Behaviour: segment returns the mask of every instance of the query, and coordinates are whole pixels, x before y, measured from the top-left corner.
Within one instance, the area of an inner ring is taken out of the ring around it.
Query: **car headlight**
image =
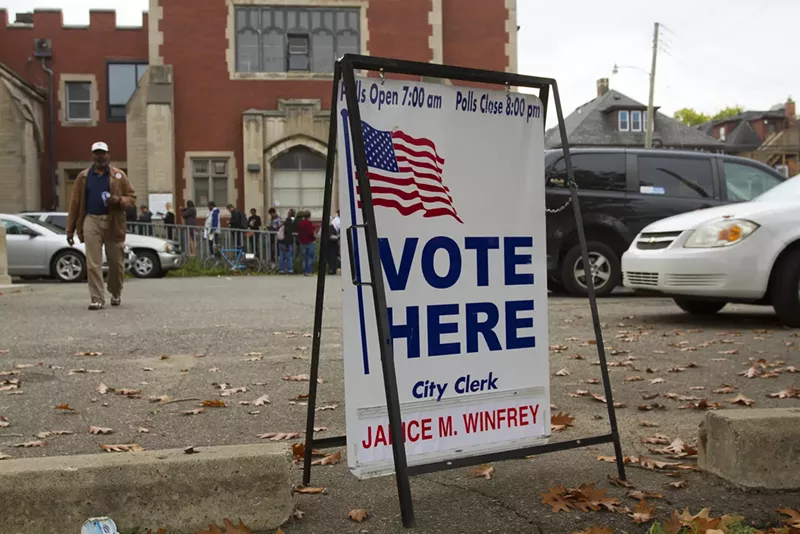
[[[164,247],[164,251],[167,253],[174,253],[176,249],[175,245],[170,243],[165,243]]]
[[[759,225],[751,221],[740,219],[729,219],[706,224],[700,228],[696,229],[684,245],[685,248],[713,248],[730,246],[740,242],[746,238],[759,228]]]

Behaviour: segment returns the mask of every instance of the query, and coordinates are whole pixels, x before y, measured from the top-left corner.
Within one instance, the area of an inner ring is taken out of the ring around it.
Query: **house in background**
[[[719,140],[724,143],[726,152],[758,160],[778,169],[788,176],[792,176],[800,172],[800,137],[798,127],[795,102],[789,97],[785,103],[776,105],[766,111],[745,111],[737,115],[698,125],[697,129]]]
[[[597,81],[597,97],[579,107],[565,119],[568,142],[571,147],[643,147],[645,143],[645,136],[647,120],[647,106],[623,94],[609,88],[609,82],[606,77]],[[721,151],[725,148],[722,142],[694,128],[687,126],[672,118],[657,112],[659,107],[655,107],[653,143],[654,148],[688,149],[712,151]],[[545,144],[547,148],[561,148],[562,142],[558,128],[554,127],[545,133]]]

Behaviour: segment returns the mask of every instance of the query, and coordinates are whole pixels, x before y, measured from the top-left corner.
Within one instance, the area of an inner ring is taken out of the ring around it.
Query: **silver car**
[[[65,230],[41,221],[33,216],[20,216],[8,214],[0,214],[0,221],[6,230],[8,265],[8,275],[26,278],[53,277],[65,282],[76,282],[86,279],[86,260],[85,245],[77,241],[71,248],[67,242]],[[126,244],[125,249],[125,269],[130,269],[136,256]],[[103,253],[103,273],[109,271],[104,248]]]

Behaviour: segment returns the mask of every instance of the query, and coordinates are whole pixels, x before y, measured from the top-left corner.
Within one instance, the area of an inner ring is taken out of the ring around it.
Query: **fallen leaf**
[[[104,435],[113,433],[113,429],[109,428],[94,426],[90,426],[88,430],[89,434],[100,435]]]
[[[368,518],[368,512],[363,509],[353,509],[348,512],[348,518],[356,522],[360,523]]]
[[[756,366],[753,366],[744,371],[738,374],[741,376],[744,376],[751,379],[756,377],[757,376],[761,373],[760,369]]]
[[[569,511],[572,507],[566,497],[567,490],[563,486],[559,485],[548,490],[548,492],[542,494],[542,503],[552,506],[552,512]]]
[[[644,421],[639,421],[639,426],[649,428],[659,427],[660,425],[654,422],[643,420]]]
[[[301,434],[298,431],[293,433],[270,433],[260,434],[256,436],[260,439],[269,439],[272,441],[286,440],[299,438]]]
[[[717,389],[713,390],[714,393],[721,394],[727,394],[735,392],[738,389],[735,387],[727,384],[723,384]]]
[[[60,410],[71,411],[75,412],[77,410],[75,410],[67,404],[56,405],[55,409]]]
[[[138,433],[149,433],[150,431],[148,428],[144,427],[138,427],[137,430]]]
[[[680,409],[694,409],[703,410],[712,409],[712,410],[721,408],[720,404],[716,402],[710,402],[709,403],[707,399],[703,399],[698,402],[692,403],[685,405],[680,406]]]
[[[678,462],[668,462],[656,460],[655,459],[643,456],[639,456],[635,464],[645,469],[651,470],[655,470],[676,467],[682,465]]]
[[[260,397],[254,401],[253,402],[254,406],[263,406],[271,403],[269,396],[265,394]]]
[[[226,407],[226,405],[224,401],[218,400],[205,400],[200,403],[201,406],[206,407]]]
[[[650,411],[658,409],[666,409],[666,406],[662,404],[658,403],[649,403],[651,404],[641,405],[637,406],[637,409],[641,411]]]
[[[103,352],[90,351],[87,351],[83,352],[79,352],[74,355],[79,356],[89,356],[93,357],[98,356],[102,356]]]
[[[607,403],[607,400],[605,396],[593,393],[592,395],[591,393],[592,398],[598,402]]]
[[[295,509],[292,515],[295,519],[299,520],[303,519],[303,517],[305,514],[306,513],[298,509]]]
[[[476,467],[471,470],[473,477],[478,478],[482,477],[490,481],[496,469],[492,466],[487,464],[483,464],[478,467]]]
[[[332,404],[328,405],[324,405],[316,408],[315,411],[329,411],[334,410],[338,408],[338,404]]]
[[[798,368],[794,366],[789,366],[785,368],[784,367],[784,372],[794,374],[798,373]]]
[[[776,509],[779,513],[785,515],[789,516],[789,519],[782,519],[782,522],[790,527],[800,529],[800,511],[796,511],[792,509]]]
[[[145,372],[150,372],[154,371],[154,368],[149,367],[145,367],[141,370]]]
[[[48,444],[47,443],[43,441],[28,441],[30,442],[26,442],[18,444],[13,445],[14,447],[21,448],[25,448],[44,447]]]
[[[706,389],[706,387],[704,386],[693,386],[688,389],[691,391],[701,391]]]
[[[551,431],[555,432],[564,430],[568,427],[571,426],[575,419],[568,414],[560,412],[554,415],[551,415]]]
[[[634,488],[635,486],[629,482],[620,479],[607,474],[607,478],[610,484],[617,487]]]
[[[170,400],[169,396],[165,395],[161,396],[153,396],[149,397],[149,401],[154,403],[159,402],[167,402]]]
[[[661,434],[657,434],[651,437],[640,438],[640,442],[648,444],[661,444],[666,445],[670,443],[670,439],[666,436]]]
[[[328,429],[327,427],[321,426],[319,427],[314,427],[314,432],[320,432],[327,431]]]
[[[750,406],[755,403],[755,401],[741,394],[740,394],[733,398],[728,400],[729,403],[734,404],[741,404],[746,406]]]
[[[294,493],[309,494],[327,494],[327,489],[320,487],[310,487],[298,486],[294,488]]]
[[[770,395],[768,397],[775,398],[779,398],[783,399],[788,398],[800,398],[800,390],[795,389],[794,384],[787,389]]]
[[[107,393],[109,390],[108,385],[107,387],[104,383],[100,382],[97,388],[98,393],[102,395]]]
[[[101,449],[107,452],[140,452],[144,450],[140,445],[136,444],[120,444],[112,445],[100,444]]]
[[[338,463],[342,460],[342,454],[340,451],[335,453],[328,455],[321,459],[312,462],[312,465],[334,465]]]
[[[555,376],[563,377],[564,376],[568,376],[571,374],[566,368],[562,368],[564,369],[561,369],[555,373]]]
[[[668,483],[667,486],[677,489],[683,489],[687,487],[688,487],[688,481],[684,480],[678,480],[680,481],[672,482]]]
[[[630,382],[641,381],[644,379],[640,376],[627,376],[629,377],[625,377],[624,380],[626,382]]]
[[[595,385],[600,383],[600,380],[596,378],[591,378],[584,381],[587,384]]]
[[[12,457],[3,453],[0,453],[0,460],[6,460],[12,458]]]
[[[0,416],[0,428],[5,428],[10,426],[10,423],[8,422],[8,418],[4,416]]]
[[[643,400],[651,400],[656,398],[660,396],[660,394],[658,393],[643,393],[642,396]]]
[[[735,355],[739,353],[739,350],[737,349],[731,349],[733,350],[720,351],[717,353],[724,355]]]
[[[760,376],[760,378],[765,379],[771,378],[775,378],[780,376],[779,371],[778,373],[776,369],[775,371],[768,371],[764,373]]]
[[[650,380],[650,384],[653,385],[663,383],[666,381],[662,378],[655,378]]]
[[[114,390],[117,395],[132,397],[138,396],[141,392],[141,390],[134,389],[130,389],[122,388],[124,389]]]
[[[577,391],[573,393],[568,391],[568,395],[573,398],[590,396],[590,392],[585,390],[577,390]]]
[[[184,415],[197,415],[202,414],[206,411],[205,410],[204,408],[198,408],[181,412]]]
[[[184,453],[187,454],[196,454],[200,452],[194,448],[196,447],[192,446],[191,446],[184,448]]]
[[[642,499],[636,507],[633,512],[630,516],[633,520],[633,522],[639,524],[648,522],[654,519],[655,506],[649,507],[646,499]]]

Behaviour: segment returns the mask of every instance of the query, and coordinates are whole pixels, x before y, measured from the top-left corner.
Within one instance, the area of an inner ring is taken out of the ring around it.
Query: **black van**
[[[659,149],[591,148],[574,148],[570,150],[597,296],[607,296],[621,283],[621,257],[641,230],[655,221],[686,212],[731,203],[748,201],[782,182],[786,179],[772,168],[754,160],[714,153]],[[578,296],[586,295],[586,277],[583,267],[565,169],[562,149],[545,151],[545,166],[547,225],[548,288],[555,293],[564,292]]]

